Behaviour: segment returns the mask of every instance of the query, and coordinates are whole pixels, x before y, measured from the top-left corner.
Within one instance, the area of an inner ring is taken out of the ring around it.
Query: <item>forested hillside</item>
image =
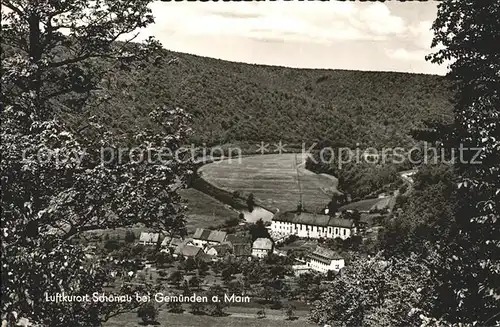
[[[104,84],[102,93],[109,93],[112,99],[106,105],[93,107],[92,113],[105,117],[114,130],[141,129],[147,122],[147,113],[156,105],[164,103],[176,105],[185,109],[194,116],[194,141],[198,143],[217,144],[240,142],[283,141],[291,143],[327,141],[335,145],[354,146],[359,142],[361,146],[407,146],[414,141],[408,133],[412,128],[421,126],[423,120],[449,120],[451,116],[450,89],[441,76],[385,72],[297,69],[236,63],[184,54],[165,51],[154,63],[129,71],[114,70]],[[74,115],[71,120],[80,120],[82,116]]]

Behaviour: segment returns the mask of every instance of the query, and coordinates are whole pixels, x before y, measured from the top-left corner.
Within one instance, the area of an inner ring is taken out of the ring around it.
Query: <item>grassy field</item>
[[[217,226],[223,223],[228,218],[238,218],[238,212],[230,208],[229,206],[222,203],[210,196],[203,193],[203,192],[190,188],[181,190],[180,193],[182,198],[187,201],[188,210],[187,215],[187,228],[189,233],[194,231],[197,228],[207,228],[213,226]]]
[[[257,320],[256,316],[257,308],[231,307],[226,311],[230,314],[225,317],[213,317],[205,315],[194,315],[187,312],[180,314],[175,314],[164,311],[160,311],[158,320],[159,326],[163,327],[167,326],[172,327],[230,327],[234,326],[243,327],[311,327],[316,325],[309,323],[304,316],[308,313],[297,311],[298,319],[293,321],[285,320],[283,313],[278,310],[266,310],[266,318]],[[145,326],[140,324],[140,320],[134,312],[130,312],[115,317],[103,325],[106,327],[134,327]]]
[[[296,208],[302,191],[304,207],[308,210],[315,211],[324,208],[330,200],[333,193],[337,191],[338,182],[335,177],[323,174],[316,174],[303,168],[304,159],[301,154],[286,154],[257,155],[230,160],[226,160],[205,165],[199,169],[200,176],[213,185],[230,192],[238,191],[243,195],[254,194],[258,204],[268,209],[292,210]]]

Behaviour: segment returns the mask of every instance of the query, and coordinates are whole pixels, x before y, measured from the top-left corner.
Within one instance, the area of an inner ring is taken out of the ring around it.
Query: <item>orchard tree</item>
[[[169,277],[169,281],[176,287],[179,288],[179,287],[181,283],[184,279],[183,275],[181,271],[182,270],[174,270]]]
[[[218,317],[226,315],[224,309],[230,305],[225,301],[225,293],[223,288],[219,285],[213,285],[208,291],[208,297],[210,300],[210,315]]]
[[[197,315],[201,315],[205,314],[205,305],[203,302],[199,301],[195,301],[191,303],[190,308],[192,314]]]
[[[167,307],[169,312],[176,313],[182,313],[184,310],[182,306],[182,303],[177,301],[171,301],[167,303]]]
[[[294,320],[296,319],[295,315],[295,311],[296,307],[292,304],[288,304],[283,310],[285,315],[286,320]]]
[[[85,116],[84,109],[106,100],[102,93],[102,79],[108,71],[151,63],[149,59],[159,47],[153,39],[140,44],[132,43],[135,31],[152,23],[153,19],[148,5],[151,1],[117,1],[46,0],[40,1],[2,0],[2,99],[4,107],[1,114],[2,234],[2,316],[15,314],[41,326],[98,326],[111,316],[138,305],[134,303],[124,305],[105,303],[58,303],[45,301],[44,296],[64,292],[68,294],[86,294],[102,291],[103,284],[111,282],[110,272],[96,263],[88,262],[82,249],[70,241],[85,231],[123,227],[141,223],[148,227],[174,234],[184,234],[184,207],[176,190],[184,184],[191,167],[189,161],[181,162],[173,157],[191,131],[188,126],[190,120],[183,110],[158,104],[150,113],[151,126],[133,136],[112,134],[94,117]],[[74,130],[61,119],[63,111],[87,121],[86,131]],[[134,147],[136,154],[147,152],[150,160],[141,160],[129,152],[118,158],[118,148]],[[123,292],[137,291],[124,287]],[[181,152],[177,157],[184,158]]]
[[[137,316],[142,319],[143,323],[155,323],[158,316],[158,310],[154,305],[153,303],[148,302],[143,304],[139,307],[139,308],[137,312]]]
[[[189,281],[189,287],[195,290],[199,289],[201,284],[201,280],[196,276],[193,276]]]

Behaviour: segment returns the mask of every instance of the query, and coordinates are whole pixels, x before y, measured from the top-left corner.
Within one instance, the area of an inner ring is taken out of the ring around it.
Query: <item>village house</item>
[[[273,218],[271,224],[271,230],[273,235],[277,235],[286,236],[295,235],[299,237],[310,238],[336,238],[347,239],[353,234],[354,224],[351,220],[336,217],[332,217],[328,215],[303,212],[290,212],[278,212]]]
[[[194,259],[198,259],[202,257],[203,255],[203,250],[199,247],[191,245],[182,245],[178,247],[177,247],[173,255],[175,257],[183,256],[185,260],[186,259],[190,258]]]
[[[155,245],[158,243],[159,237],[159,233],[155,233],[141,232],[139,240],[139,243],[143,245]]]
[[[226,243],[218,245],[210,246],[205,249],[205,253],[213,257],[223,257],[229,254],[231,254],[232,250],[232,248],[231,244]]]
[[[197,228],[193,236],[193,242],[192,240],[193,245],[198,247],[203,248],[208,245],[217,245],[221,244],[225,240],[227,233],[222,231],[214,231],[206,229]]]
[[[160,245],[161,249],[160,252],[168,253],[172,253],[173,254],[177,248],[186,244],[186,241],[180,238],[176,237],[166,236],[163,240]]]
[[[323,273],[325,273],[329,271],[333,271],[337,272],[345,266],[344,259],[337,253],[329,249],[318,246],[308,257],[307,265],[313,270]]]
[[[161,243],[161,248],[169,248],[170,246],[171,240],[172,242],[172,237],[168,236],[166,236]]]
[[[273,248],[273,244],[271,240],[267,238],[258,238],[253,242],[252,251],[252,256],[260,258],[266,257],[268,254],[272,252]]]

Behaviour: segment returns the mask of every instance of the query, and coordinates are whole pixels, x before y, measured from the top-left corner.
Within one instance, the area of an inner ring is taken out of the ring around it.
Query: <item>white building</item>
[[[273,248],[273,244],[271,240],[267,238],[258,238],[253,242],[252,251],[252,256],[260,258],[266,257],[268,254],[272,252]]]
[[[308,261],[307,265],[313,270],[323,273],[325,273],[329,271],[333,271],[337,272],[345,266],[344,260],[339,254],[334,251],[318,246],[313,253],[308,256]]]
[[[353,232],[354,225],[351,220],[335,217],[330,217],[329,215],[308,213],[306,212],[290,212],[277,213],[273,218],[271,224],[271,230],[273,235],[279,235],[284,236],[295,235],[299,237],[316,238],[337,238],[346,239],[350,237]]]
[[[155,245],[158,243],[159,237],[159,233],[155,233],[141,232],[139,240],[139,243],[145,245]]]

